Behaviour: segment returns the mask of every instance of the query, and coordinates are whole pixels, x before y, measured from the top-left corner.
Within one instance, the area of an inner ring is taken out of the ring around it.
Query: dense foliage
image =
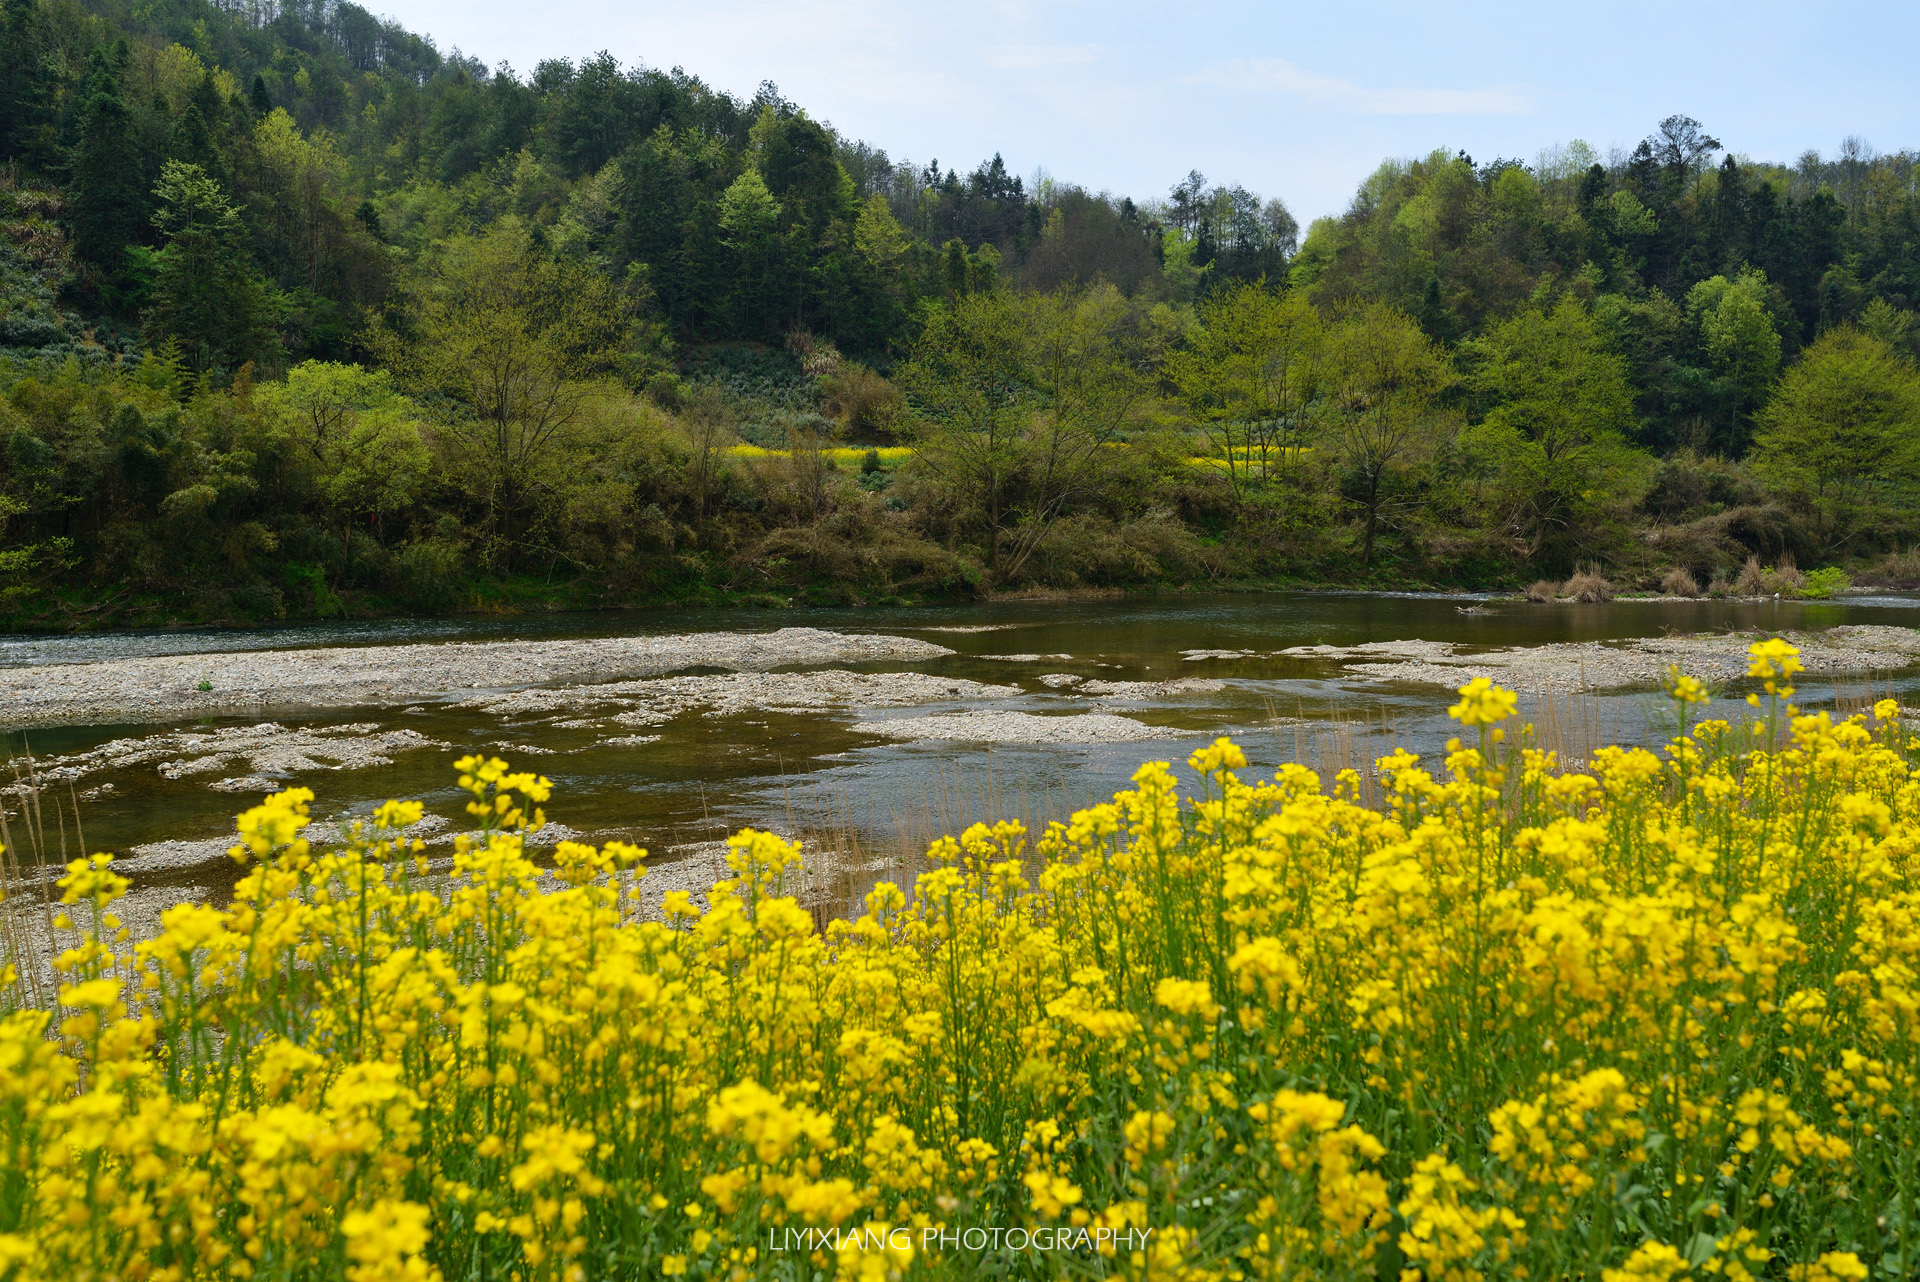
[[[1380,761],[1386,804],[1362,805],[1351,771],[1331,783],[1294,764],[1257,783],[1226,739],[1192,756],[1197,792],[1184,802],[1167,763],[1148,763],[1116,798],[1050,827],[1030,854],[1017,824],[936,842],[912,895],[880,882],[858,917],[826,926],[787,895],[800,852],[771,834],[742,832],[705,907],[674,891],[651,920],[636,907],[644,850],[560,842],[547,894],[521,842],[543,823],[548,781],[473,757],[460,763],[480,832],[458,842],[450,873],[404,835],[421,807],[392,801],[326,854],[302,837],[310,793],[291,789],[239,817],[244,876],[229,908],[172,907],[157,939],[121,942],[110,855],[74,862],[62,882],[72,948],[59,958],[57,1012],[32,1006],[20,975],[0,1033],[0,1268],[13,1278],[444,1278],[1065,1276],[1511,1278],[1848,1280],[1915,1273],[1916,1055],[1916,749],[1893,701],[1842,723],[1791,708],[1792,646],[1754,645],[1756,723],[1690,722],[1701,686],[1674,674],[1678,732],[1663,753],[1606,748],[1584,773],[1504,732],[1515,698],[1477,679],[1452,710],[1466,732],[1436,772],[1405,751]]]
[[[676,598],[883,600],[1007,588],[1253,579],[1509,585],[1595,563],[1626,582],[1727,583],[1799,560],[1867,567],[1915,542],[1920,175],[1911,151],[1880,157],[1858,142],[1784,166],[1748,160],[1676,115],[1636,148],[1604,158],[1576,142],[1526,164],[1446,153],[1381,166],[1344,213],[1301,232],[1283,203],[1194,174],[1144,202],[1011,174],[997,155],[969,173],[899,161],[812,118],[768,84],[745,102],[689,76],[597,57],[491,70],[348,4],[5,0],[0,47],[0,616],[35,627],[183,617],[230,620],[497,603],[600,604]],[[305,369],[312,385],[361,388],[333,410],[290,410],[307,392],[253,396]],[[913,447],[855,476],[816,446]]]

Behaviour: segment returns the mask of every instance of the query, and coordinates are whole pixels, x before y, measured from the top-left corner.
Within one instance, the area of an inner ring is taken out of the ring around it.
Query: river
[[[1455,596],[1301,593],[764,613],[694,610],[304,625],[256,631],[185,631],[64,637],[0,637],[0,677],[14,682],[0,699],[0,732],[17,771],[29,755],[45,776],[39,846],[50,857],[85,846],[124,854],[139,886],[220,898],[233,874],[218,852],[237,812],[267,787],[310,786],[317,819],[337,822],[395,796],[422,799],[442,840],[464,822],[451,764],[466,752],[485,751],[550,776],[557,789],[547,809],[559,835],[636,840],[665,863],[697,856],[711,865],[718,837],[749,824],[801,837],[850,865],[899,865],[932,836],[984,818],[1017,818],[1035,827],[1114,792],[1144,759],[1179,760],[1218,734],[1236,737],[1259,769],[1294,758],[1326,770],[1366,762],[1393,743],[1431,754],[1449,737],[1454,662],[1463,681],[1475,655],[1519,655],[1531,664],[1512,685],[1546,687],[1523,702],[1551,744],[1577,754],[1605,741],[1653,742],[1668,714],[1647,677],[1665,637],[1722,633],[1714,675],[1726,678],[1749,633],[1827,633],[1878,649],[1802,680],[1802,704],[1850,709],[1884,694],[1911,695],[1916,654],[1888,656],[1920,622],[1920,599],[1886,596],[1818,602],[1654,601],[1543,605]],[[785,643],[798,637],[816,662],[778,663],[778,647],[756,659],[660,658],[602,681],[511,662],[497,677],[440,690],[389,683],[394,699],[334,690],[316,706],[228,708],[181,716],[159,697],[126,696],[117,715],[25,711],[27,698],[61,680],[106,673],[210,674],[167,698],[187,699],[241,662],[273,657],[295,666],[348,650],[405,668],[414,657],[537,652],[547,642]],[[909,657],[838,654],[845,638],[873,638]],[[1738,715],[1744,684],[1731,680],[1717,711]],[[1637,654],[1640,674],[1607,679],[1608,663]],[[6,800],[21,849],[21,796]]]

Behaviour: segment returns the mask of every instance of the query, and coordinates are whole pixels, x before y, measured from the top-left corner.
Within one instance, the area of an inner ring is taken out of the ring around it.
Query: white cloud
[[[1282,58],[1236,59],[1215,65],[1191,79],[1197,82],[1243,92],[1252,90],[1277,93],[1364,114],[1396,116],[1441,115],[1514,115],[1529,112],[1532,101],[1515,86],[1465,89],[1402,87],[1369,87],[1347,80],[1307,71]]]
[[[984,50],[985,62],[992,68],[1005,71],[1032,71],[1094,62],[1098,56],[1098,47],[1093,45],[1001,45]]]

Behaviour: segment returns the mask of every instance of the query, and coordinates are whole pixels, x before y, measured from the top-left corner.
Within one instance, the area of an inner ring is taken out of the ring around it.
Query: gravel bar
[[[793,627],[762,633],[719,632],[702,634],[532,641],[431,643],[130,658],[92,663],[0,669],[0,728],[185,720],[202,716],[256,714],[270,710],[387,706],[569,682],[630,680],[700,667],[759,672],[787,666],[928,659],[951,654],[951,649],[913,638]]]
[[[912,741],[952,741],[1018,744],[1100,744],[1189,736],[1195,732],[1145,724],[1127,717],[1098,712],[1070,715],[1038,715],[1016,711],[963,710],[926,716],[870,720],[854,728],[879,736]]]
[[[1713,633],[1643,638],[1622,642],[1563,643],[1468,652],[1450,643],[1423,641],[1378,642],[1349,647],[1301,646],[1279,652],[1287,657],[1335,659],[1348,673],[1366,679],[1456,687],[1482,675],[1512,689],[1529,692],[1574,692],[1658,686],[1670,666],[1715,684],[1742,680],[1749,664],[1748,647],[1765,633]],[[1902,671],[1920,660],[1920,632],[1908,628],[1879,625],[1839,625],[1818,633],[1778,633],[1797,647],[1807,676],[1828,677]]]

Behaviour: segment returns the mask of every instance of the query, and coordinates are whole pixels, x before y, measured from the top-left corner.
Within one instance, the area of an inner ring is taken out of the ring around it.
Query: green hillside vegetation
[[[5,0],[0,31],[0,627],[53,627],[697,601],[897,602],[1015,590],[1280,583],[1511,588],[1593,567],[1620,588],[1794,590],[1801,566],[1841,566],[1857,580],[1920,584],[1920,323],[1920,155],[1864,147],[1774,165],[1729,151],[1686,116],[1668,117],[1634,150],[1604,157],[1577,141],[1526,163],[1442,151],[1380,166],[1343,216],[1300,229],[1283,203],[1191,174],[1162,197],[1140,201],[1010,174],[998,155],[969,171],[897,161],[811,117],[769,84],[744,101],[687,75],[597,56],[518,72],[450,53],[353,5]]]

